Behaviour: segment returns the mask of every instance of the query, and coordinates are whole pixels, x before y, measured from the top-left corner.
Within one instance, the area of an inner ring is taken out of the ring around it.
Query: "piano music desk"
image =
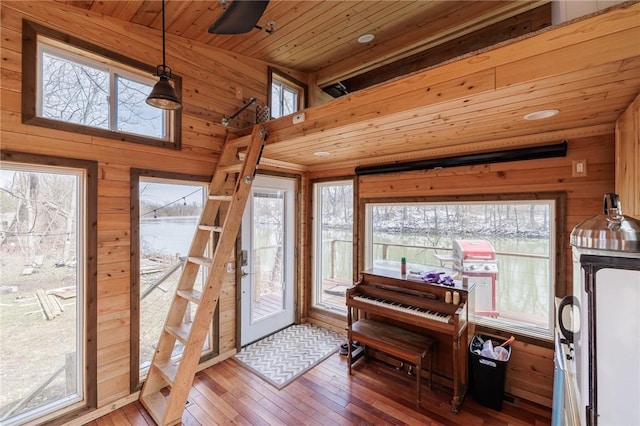
[[[349,349],[348,358],[349,374],[352,374],[351,368],[352,364],[352,341],[358,341],[365,346],[365,356],[367,347],[374,348],[407,362],[415,365],[417,399],[416,404],[420,408],[421,400],[421,375],[424,359],[429,358],[429,386],[432,387],[432,354],[433,340],[423,335],[379,321],[362,318],[352,324],[349,330]]]

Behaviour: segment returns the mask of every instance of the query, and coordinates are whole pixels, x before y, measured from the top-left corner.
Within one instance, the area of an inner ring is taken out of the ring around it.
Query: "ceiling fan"
[[[241,34],[246,33],[255,28],[260,30],[264,29],[256,24],[264,12],[270,0],[233,0],[227,8],[225,0],[220,0],[224,10],[221,16],[209,27],[208,32],[212,34]],[[271,21],[267,24],[266,32],[272,33],[275,22]]]

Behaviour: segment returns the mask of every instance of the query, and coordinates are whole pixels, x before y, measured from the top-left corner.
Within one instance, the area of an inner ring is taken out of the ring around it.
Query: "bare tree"
[[[74,256],[71,236],[75,233],[76,220],[75,213],[77,196],[73,176],[50,173],[24,172],[5,169],[2,170],[4,184],[2,190],[9,202],[2,202],[2,214],[11,213],[9,209],[13,209],[15,218],[10,228],[4,229],[11,241],[15,242],[22,248],[25,255],[32,259],[43,251],[42,246],[46,246],[47,251],[54,250],[56,246],[62,245],[66,247],[66,258]]]
[[[163,137],[165,132],[165,124],[163,112],[146,104],[144,101],[151,89],[149,85],[110,71],[109,69],[92,66],[68,58],[58,57],[47,52],[43,56],[43,89],[42,112],[44,117],[82,125],[159,137]],[[112,81],[115,87],[109,88]]]

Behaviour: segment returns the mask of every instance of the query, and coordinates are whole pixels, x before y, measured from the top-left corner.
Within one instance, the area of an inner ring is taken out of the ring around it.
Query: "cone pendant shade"
[[[163,73],[159,75],[159,80],[155,85],[146,100],[147,104],[159,108],[163,109],[176,110],[182,107],[181,103],[174,88],[169,81],[169,76]]]

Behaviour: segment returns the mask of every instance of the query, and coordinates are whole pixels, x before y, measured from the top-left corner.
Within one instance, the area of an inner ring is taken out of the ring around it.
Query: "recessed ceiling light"
[[[363,34],[365,35],[361,35],[357,40],[358,42],[363,44],[371,42],[375,37],[373,34]]]
[[[314,156],[323,157],[329,156],[330,154],[329,152],[323,151],[318,151],[313,153]]]
[[[526,120],[538,120],[552,117],[558,114],[559,110],[554,109],[550,109],[548,110],[543,110],[537,111],[527,114],[523,117]]]

